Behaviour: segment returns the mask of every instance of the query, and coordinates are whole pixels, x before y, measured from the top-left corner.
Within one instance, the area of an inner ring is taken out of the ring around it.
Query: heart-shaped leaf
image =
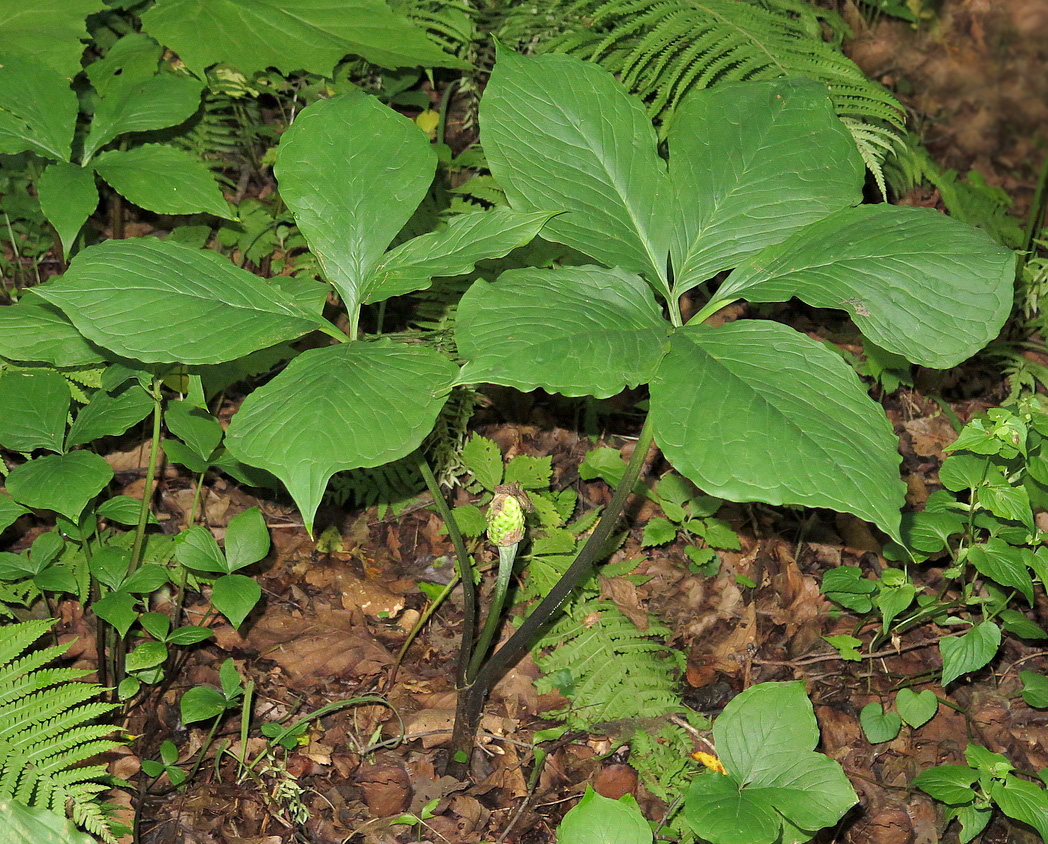
[[[872,702],[863,707],[860,713],[860,723],[867,740],[872,744],[882,743],[893,740],[899,733],[902,721],[899,714],[892,712],[884,712],[880,703]]]
[[[903,688],[897,693],[895,703],[896,709],[903,721],[913,728],[917,728],[928,722],[936,714],[939,703],[933,691],[926,689],[917,694],[910,689]]]

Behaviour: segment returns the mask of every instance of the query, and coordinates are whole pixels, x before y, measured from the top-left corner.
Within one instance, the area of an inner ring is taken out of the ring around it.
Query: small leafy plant
[[[884,568],[876,578],[866,578],[857,567],[841,567],[825,573],[821,588],[827,597],[858,615],[880,617],[880,629],[871,642],[872,651],[890,635],[900,635],[922,623],[966,627],[960,635],[946,635],[939,641],[943,687],[985,666],[998,654],[1004,632],[1027,640],[1043,640],[1048,634],[1013,602],[1032,606],[1035,588],[1044,589],[1048,579],[1048,552],[1034,518],[1034,508],[1042,509],[1048,500],[1048,417],[1037,398],[1030,397],[1011,408],[993,408],[965,425],[940,468],[939,478],[945,488],[929,495],[924,511],[905,515],[901,530],[907,546],[888,546],[886,554],[900,561],[948,558],[950,564],[942,571],[943,584],[936,590],[918,589],[906,568]]]
[[[989,822],[995,807],[1008,817],[1033,827],[1044,842],[1048,840],[1048,794],[1044,786],[1047,770],[1039,772],[1040,783],[1018,775],[1014,767],[1005,756],[990,751],[979,745],[969,744],[965,752],[966,765],[939,765],[922,771],[912,783],[946,806],[946,823],[957,819],[961,826],[959,842],[966,844],[980,834]]]

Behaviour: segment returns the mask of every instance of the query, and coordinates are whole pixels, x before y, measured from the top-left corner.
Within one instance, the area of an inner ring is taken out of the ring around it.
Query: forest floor
[[[607,795],[633,790],[649,818],[666,810],[605,753],[616,748],[612,734],[575,735],[553,746],[534,788],[528,783],[533,732],[551,725],[543,713],[565,703],[556,693],[536,694],[537,667],[527,658],[496,689],[487,707],[482,752],[474,756],[472,784],[441,776],[455,694],[453,672],[462,607],[453,597],[422,630],[389,683],[397,652],[428,603],[418,583],[445,578],[452,549],[425,497],[401,515],[380,517],[377,511],[322,511],[320,529],[333,524],[340,540],[323,552],[307,534],[294,510],[277,499],[260,499],[219,478],[205,490],[206,523],[219,531],[237,513],[258,503],[271,529],[274,547],[258,576],[266,605],[239,630],[217,625],[214,643],[192,651],[171,687],[130,725],[143,758],[155,758],[161,741],[170,737],[188,761],[205,741],[205,730],[180,726],[177,701],[185,687],[218,681],[218,668],[228,657],[255,685],[254,724],[301,716],[339,700],[381,694],[387,703],[344,708],[315,722],[280,771],[240,777],[231,755],[205,764],[183,790],[172,790],[163,778],[141,807],[143,844],[251,844],[437,841],[459,844],[500,840],[533,844],[553,842],[556,824],[590,782]],[[854,517],[751,505],[725,505],[719,514],[740,536],[741,550],[723,552],[720,573],[710,578],[689,572],[680,547],[640,548],[640,530],[658,510],[648,503],[633,510],[632,531],[617,557],[641,558],[642,585],[604,590],[627,614],[651,612],[674,630],[671,643],[688,657],[681,701],[715,716],[731,696],[760,681],[803,679],[822,728],[822,750],[842,764],[861,800],[840,826],[817,839],[855,844],[926,844],[949,839],[933,801],[908,785],[918,770],[956,760],[969,740],[1006,754],[1019,769],[1048,767],[1047,716],[1017,699],[1017,665],[1048,674],[1048,652],[1015,643],[953,693],[964,713],[946,709],[919,730],[906,728],[891,742],[869,745],[856,718],[865,703],[884,700],[897,678],[935,673],[940,666],[934,642],[913,638],[874,661],[844,662],[822,637],[854,630],[855,618],[836,615],[818,590],[821,572],[843,564],[878,570],[882,539]],[[863,27],[848,49],[869,75],[899,91],[936,160],[964,174],[973,169],[1013,198],[1019,216],[1026,214],[1048,143],[1048,4],[1043,0],[946,0],[935,22],[916,30],[888,19]],[[1004,399],[1007,384],[991,364],[976,360],[941,382],[926,378],[882,398],[900,439],[909,505],[918,509],[937,484],[938,465],[956,434],[941,406],[927,394],[934,387],[962,421]],[[602,482],[580,480],[577,465],[592,443],[537,399],[513,418],[489,412],[479,431],[498,442],[507,458],[518,454],[553,457],[555,489],[574,488],[589,507],[608,502],[609,492]],[[172,469],[163,480],[163,507],[175,523],[191,510],[190,480]],[[809,334],[841,341],[839,316],[809,310],[793,314],[794,324]],[[64,605],[63,635],[91,642],[94,633],[72,604]],[[988,844],[1037,840],[997,819],[983,836]],[[145,446],[107,457],[130,478],[144,465]],[[610,419],[603,436],[605,444],[629,450],[630,425]],[[240,719],[231,716],[217,739],[240,753]],[[417,814],[439,797],[424,825],[393,825],[389,819],[406,811]],[[130,754],[117,763],[118,774],[134,780],[140,758]],[[906,197],[910,204],[936,205],[938,196],[927,190]],[[1042,624],[1048,623],[1048,600],[1041,594],[1034,609]],[[264,737],[247,738],[249,758],[266,745]],[[648,477],[657,477],[667,467],[653,454]]]

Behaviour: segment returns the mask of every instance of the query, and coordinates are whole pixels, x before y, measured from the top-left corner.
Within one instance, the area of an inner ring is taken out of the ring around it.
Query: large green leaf
[[[291,362],[283,372],[247,398],[227,429],[226,446],[235,457],[250,465],[266,468],[282,480],[299,506],[308,530],[312,530],[315,513],[329,478],[337,471],[381,465],[409,454],[429,432],[446,398],[456,368],[448,359],[422,346],[356,342],[306,351]]]
[[[865,168],[849,132],[836,116],[824,85],[808,80],[777,79],[763,82],[725,83],[690,93],[674,111],[668,134],[669,174],[677,196],[677,221],[672,248],[676,294],[683,293],[722,270],[735,267],[744,258],[833,212],[861,202]]]
[[[639,277],[620,269],[585,266],[553,269],[524,269],[507,271],[494,285],[478,280],[463,297],[458,309],[456,337],[459,352],[467,361],[458,378],[461,383],[489,382],[528,391],[537,387],[571,396],[589,395],[604,398],[650,380],[663,353],[669,326],[648,287]]]
[[[643,108],[612,76],[599,67],[562,54],[527,58],[502,48],[480,107],[482,140],[491,170],[514,208],[525,211],[564,211],[546,224],[546,234],[607,264],[645,275],[667,293],[666,268],[670,235],[670,184],[663,161],[656,154],[656,134]]]
[[[0,6],[0,42],[49,66],[68,81],[81,70],[81,58],[88,35],[85,18],[108,7],[105,0],[12,0]]]
[[[1008,774],[1003,780],[993,780],[990,785],[989,796],[1008,817],[1029,825],[1036,830],[1042,841],[1048,841],[1048,795],[1042,786]]]
[[[0,54],[0,153],[16,154],[28,150],[41,154],[46,158],[68,161],[79,108],[76,94],[71,90],[69,80],[51,68],[25,55]]]
[[[861,331],[878,345],[927,367],[948,368],[968,358],[995,337],[1011,309],[1015,254],[995,244],[985,232],[929,209],[871,204],[839,211],[800,231],[782,243],[765,249],[733,272],[718,292],[718,298],[744,298],[756,302],[780,302],[794,296],[813,306],[847,310]]]
[[[184,214],[207,213],[226,219],[235,219],[235,215],[223,197],[220,187],[206,166],[189,152],[164,144],[148,144],[127,150],[112,150],[102,153],[93,162],[94,168],[115,190],[134,203],[153,212],[164,214]]]
[[[40,807],[30,808],[12,799],[2,799],[0,803],[0,828],[4,829],[7,844],[96,844],[97,839],[79,831],[66,816]]]
[[[820,736],[812,707],[800,682],[761,684],[747,689],[730,702],[713,726],[716,749],[728,775],[708,774],[695,779],[686,797],[684,813],[696,833],[716,844],[762,844],[777,841],[787,844],[808,840],[814,831],[837,822],[857,799],[839,764],[814,750]]]
[[[121,134],[166,128],[186,121],[199,107],[203,83],[193,77],[162,73],[145,79],[130,79],[111,86],[106,96],[99,100],[85,144],[83,160],[88,162],[101,147]]]
[[[43,302],[33,294],[38,288],[34,288],[13,305],[0,308],[0,357],[15,361],[45,362],[60,366],[96,365],[105,361],[98,351],[86,341],[61,311],[49,303]]]
[[[366,286],[365,303],[371,303],[429,287],[432,278],[466,274],[472,271],[477,261],[501,257],[532,240],[551,215],[543,212],[523,213],[502,206],[489,211],[480,211],[453,216],[445,229],[412,238],[384,255]]]
[[[986,621],[974,626],[959,637],[944,638],[940,640],[939,647],[943,665],[941,682],[944,687],[962,675],[983,668],[996,654],[1001,644],[1001,629],[992,621]]]
[[[37,181],[37,191],[42,211],[58,234],[62,244],[64,256],[68,255],[84,223],[97,206],[99,200],[94,174],[91,170],[68,162],[55,162],[48,166]]]
[[[122,86],[130,82],[148,79],[156,75],[164,48],[153,39],[142,33],[132,32],[118,39],[109,49],[103,58],[89,64],[84,70],[92,86],[101,98],[108,97]]]
[[[397,232],[404,226],[426,193],[433,178],[437,158],[424,134],[417,126],[368,95],[359,92],[316,103],[305,109],[281,138],[275,169],[283,200],[287,203],[329,280],[338,288],[351,315],[364,297],[367,279]]]
[[[91,341],[122,356],[150,363],[212,364],[230,360],[317,329],[334,331],[325,320],[279,295],[278,290],[252,274],[238,268],[216,254],[157,239],[145,238],[105,242],[79,252],[60,281],[34,288],[39,295],[62,309],[81,333]]]
[[[120,436],[132,426],[143,420],[154,409],[154,399],[136,382],[129,382],[112,394],[100,389],[79,412],[70,428],[66,445],[70,447],[86,443],[103,436]]]
[[[744,321],[715,328],[703,325],[687,326],[671,336],[671,347],[651,385],[651,411],[656,440],[671,463],[705,492],[733,500],[825,507],[850,512],[873,522],[897,539],[905,488],[899,476],[897,440],[881,409],[871,401],[855,374],[839,356],[792,329],[774,322]]]
[[[87,451],[76,451],[65,454],[45,456],[33,459],[16,467],[8,474],[6,484],[7,490],[16,501],[24,505],[38,509],[52,510],[76,523],[89,500],[95,496],[112,480],[113,470],[101,456]]]
[[[180,0],[160,0],[141,16],[145,29],[177,53],[184,63],[197,72],[222,61],[250,75],[273,66],[287,73],[303,70],[329,77],[336,63],[352,53],[382,67],[469,67],[436,47],[419,28],[390,10],[383,0]]]
[[[63,450],[63,442],[71,397],[68,384],[62,375],[50,369],[22,371],[8,369],[0,379],[0,445],[17,452],[30,452],[40,447],[59,452]]]

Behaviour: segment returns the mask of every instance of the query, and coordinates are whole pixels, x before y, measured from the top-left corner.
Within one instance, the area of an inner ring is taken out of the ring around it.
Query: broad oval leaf
[[[459,376],[459,383],[489,382],[528,391],[538,387],[570,396],[593,395],[601,399],[650,380],[663,354],[668,326],[648,286],[637,276],[623,270],[585,266],[550,269],[525,269],[506,271],[494,285],[478,280],[463,297],[458,308],[456,337],[459,352],[467,361]]]
[[[773,807],[752,798],[735,777],[710,772],[694,778],[685,796],[683,813],[694,833],[715,844],[770,844],[781,840],[782,820]]]
[[[997,245],[985,232],[929,209],[882,205],[843,209],[801,230],[782,243],[764,249],[732,273],[717,294],[718,299],[744,298],[754,302],[781,302],[794,296],[813,306],[848,310],[859,329],[879,346],[927,367],[948,368],[966,359],[995,338],[1012,307],[1015,253]]]
[[[872,402],[853,371],[833,352],[791,329],[774,322],[743,321],[714,328],[706,325],[687,326],[672,335],[670,349],[651,384],[651,411],[656,440],[673,466],[707,493],[734,500],[823,507],[850,512],[875,523],[897,540],[905,488],[900,478],[896,436],[880,408]]]
[[[7,490],[16,501],[29,507],[52,510],[69,519],[75,523],[89,501],[112,480],[113,470],[101,456],[87,451],[77,451],[65,454],[45,456],[31,460],[13,469],[8,475],[6,483]]]
[[[167,128],[186,121],[200,106],[203,83],[189,76],[161,73],[148,78],[123,80],[109,87],[105,96],[99,99],[85,144],[83,160],[87,162],[107,143],[121,134]]]
[[[432,278],[460,275],[471,272],[477,261],[501,257],[532,240],[551,215],[545,212],[529,213],[518,212],[506,207],[497,207],[489,211],[480,211],[456,215],[449,220],[446,228],[410,239],[384,255],[367,286],[365,302],[371,303],[429,287]]]
[[[0,378],[0,445],[17,452],[29,452],[41,447],[57,452],[62,451],[71,397],[68,382],[60,373],[47,369],[21,371],[8,369]]]
[[[68,256],[83,224],[98,205],[99,198],[94,175],[90,168],[86,168],[67,162],[56,162],[49,165],[37,181],[37,189],[41,210],[55,229],[61,241],[64,256]]]
[[[429,188],[435,172],[436,156],[425,135],[416,125],[365,93],[358,92],[315,103],[303,111],[281,139],[275,169],[283,200],[288,204],[328,280],[337,287],[351,315],[364,297],[367,279],[387,247],[411,216]]]
[[[77,96],[70,87],[69,80],[45,65],[27,56],[5,53],[0,56],[0,153],[15,154],[30,150],[50,159],[68,161],[79,108]]]
[[[88,343],[61,311],[49,303],[43,302],[33,294],[41,288],[35,287],[28,291],[15,304],[0,308],[0,356],[12,361],[45,362],[60,366],[73,366],[96,365],[103,363],[105,359],[94,346]]]
[[[18,52],[33,56],[65,77],[71,78],[81,71],[81,60],[84,50],[84,42],[91,38],[85,23],[86,17],[108,9],[105,0],[21,0],[17,2],[6,3],[0,12],[0,43],[17,46]]]
[[[311,531],[315,513],[329,478],[337,471],[381,465],[411,453],[429,432],[446,398],[457,369],[450,360],[422,346],[356,342],[306,351],[291,362],[285,370],[246,399],[227,430],[225,443],[236,459],[268,470],[282,480],[301,510],[307,528]]]
[[[118,436],[125,433],[130,427],[143,420],[154,409],[155,401],[138,383],[130,382],[111,394],[103,390],[96,391],[89,402],[78,413],[69,431],[66,446],[71,447],[87,443],[102,436]]]
[[[230,64],[248,75],[274,66],[286,73],[303,70],[329,77],[336,63],[351,53],[383,67],[466,67],[470,66],[437,48],[420,28],[391,10],[383,0],[295,0],[294,4],[281,0],[160,0],[142,15],[144,28],[178,53],[187,66],[199,72],[218,62]]]
[[[850,133],[836,115],[824,85],[807,79],[778,79],[758,82],[724,83],[689,93],[675,110],[668,130],[669,174],[677,195],[677,221],[672,252],[675,275],[674,292],[679,295],[723,270],[735,267],[746,257],[837,210],[860,203],[865,169]]]
[[[941,684],[945,686],[962,675],[979,669],[986,665],[996,654],[1001,642],[1001,630],[995,623],[987,621],[976,625],[959,637],[940,639],[939,648],[943,663]]]
[[[133,203],[156,213],[178,215],[204,213],[227,219],[235,219],[217,183],[206,166],[189,152],[164,144],[147,144],[127,150],[110,150],[98,156],[93,163],[95,169],[109,185]]]
[[[64,814],[58,814],[42,806],[29,807],[11,798],[0,799],[0,824],[12,844],[97,844],[98,839],[80,831]]]
[[[669,247],[671,192],[664,162],[657,156],[655,132],[642,106],[604,69],[567,55],[546,55],[529,58],[501,48],[480,108],[481,139],[491,170],[513,207],[523,211],[564,211],[546,225],[548,235],[604,263],[645,275],[667,293],[666,268]]]
[[[261,588],[255,580],[247,576],[235,574],[226,574],[214,582],[212,589],[212,601],[216,609],[223,613],[230,622],[234,629],[238,629],[244,620],[261,598]]]
[[[567,812],[557,830],[557,841],[574,844],[651,844],[652,838],[651,829],[631,794],[617,800],[601,796],[588,786],[584,796],[577,805]]]
[[[220,256],[171,242],[145,238],[107,241],[84,250],[75,257],[61,280],[34,288],[38,295],[62,309],[80,332],[91,341],[122,356],[150,363],[214,364],[235,359],[315,329],[333,330],[320,316],[308,313],[260,278],[238,268]]]

